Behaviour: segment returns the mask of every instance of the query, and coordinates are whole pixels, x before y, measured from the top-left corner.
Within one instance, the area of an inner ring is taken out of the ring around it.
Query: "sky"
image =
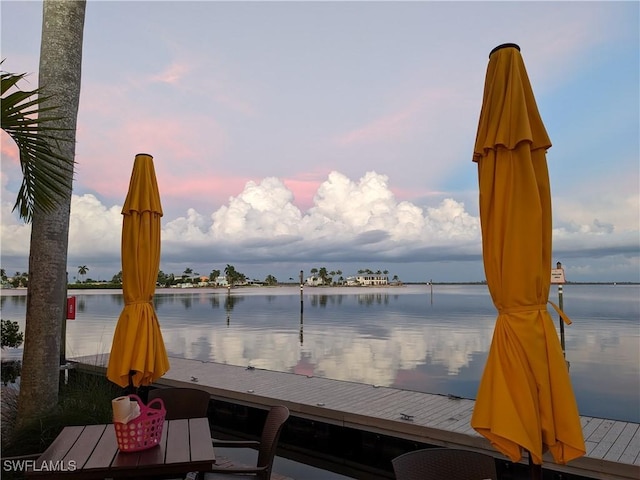
[[[477,170],[472,158],[489,51],[507,41],[519,44],[542,118],[553,144],[547,155],[552,192],[553,218],[553,262],[561,261],[568,281],[640,281],[640,4],[636,2],[389,2],[87,1],[68,259],[69,279],[78,276],[78,266],[86,266],[91,279],[108,280],[120,270],[121,213],[136,153],[152,154],[163,206],[161,271],[178,275],[188,268],[204,276],[229,264],[253,280],[271,274],[283,282],[320,267],[350,275],[362,269],[385,270],[407,282],[483,281]],[[42,1],[0,1],[2,70],[30,74],[22,89],[37,88],[42,14]],[[9,275],[28,270],[30,228],[11,211],[22,179],[16,146],[2,133],[1,191],[1,265]]]

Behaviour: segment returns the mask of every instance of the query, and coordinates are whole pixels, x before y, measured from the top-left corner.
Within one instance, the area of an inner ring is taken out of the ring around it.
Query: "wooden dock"
[[[468,449],[505,459],[481,436],[470,427],[470,420],[475,401],[469,399],[417,392],[303,375],[171,357],[171,370],[156,384],[177,387],[190,386],[208,391],[214,399],[259,408],[266,408],[275,404],[284,404],[290,409],[292,416],[423,443]],[[640,480],[640,424],[585,416],[580,416],[588,454],[565,465],[557,465],[546,455],[543,468],[597,479]],[[70,359],[82,371],[106,372],[108,354]]]

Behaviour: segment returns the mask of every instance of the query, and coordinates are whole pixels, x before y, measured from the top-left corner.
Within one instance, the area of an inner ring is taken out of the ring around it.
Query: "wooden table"
[[[43,454],[39,457],[27,472],[28,478],[80,479],[167,477],[183,475],[192,471],[207,471],[215,461],[215,456],[207,417],[194,419],[165,421],[160,445],[138,452],[119,452],[113,424],[66,427]]]

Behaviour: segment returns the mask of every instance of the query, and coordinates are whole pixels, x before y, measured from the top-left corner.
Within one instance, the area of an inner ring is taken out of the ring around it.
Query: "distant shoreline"
[[[328,288],[343,288],[347,290],[355,288],[376,289],[392,289],[418,285],[431,286],[487,286],[487,282],[437,282],[404,282],[398,285],[351,286],[343,285],[334,285],[318,286],[304,285],[305,289],[320,290]],[[68,292],[90,291],[113,290],[121,291],[123,286],[107,283],[84,285],[70,284],[67,288]],[[632,282],[628,281],[616,282],[597,282],[567,282],[563,284],[568,286],[573,285],[630,286],[639,286],[640,282]],[[269,286],[263,285],[256,285],[236,286],[231,289],[235,291],[247,289],[269,289],[281,287],[300,287],[300,283],[280,283],[276,285]],[[209,286],[205,287],[194,286],[185,288],[157,287],[156,292],[177,291],[188,291],[208,289],[226,291],[227,287],[222,286],[218,287],[213,287]],[[0,293],[8,293],[27,292],[28,288],[24,287],[13,287],[1,286]],[[561,284],[552,284],[551,287],[555,285],[559,286]]]

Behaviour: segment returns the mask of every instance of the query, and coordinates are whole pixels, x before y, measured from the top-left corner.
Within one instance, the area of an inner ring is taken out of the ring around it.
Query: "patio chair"
[[[430,448],[413,451],[399,456],[392,460],[393,469],[397,480],[483,480],[488,479],[497,480],[497,472],[494,457],[487,455],[467,450],[443,448]]]
[[[204,390],[188,388],[169,387],[171,388],[156,388],[148,392],[148,402],[156,398],[162,398],[166,411],[166,420],[184,419],[193,418],[207,417],[207,413],[210,399],[210,394]]]
[[[235,465],[230,462],[223,465],[214,465],[211,470],[207,471],[205,478],[209,480],[231,480],[235,478],[249,478],[259,480],[269,480],[280,434],[289,415],[288,407],[277,405],[271,407],[264,424],[260,441],[237,441],[213,440],[214,447],[225,447],[258,448],[256,467]]]

